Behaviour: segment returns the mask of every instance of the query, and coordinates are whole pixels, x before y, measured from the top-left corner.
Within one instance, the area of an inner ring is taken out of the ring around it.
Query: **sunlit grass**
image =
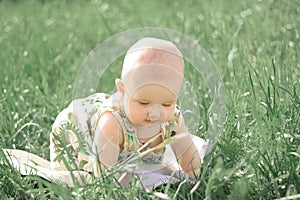
[[[137,5],[134,1],[107,2],[94,0],[90,1],[35,1],[0,1],[0,140],[1,148],[15,148],[22,149],[49,159],[49,134],[53,121],[60,110],[68,104],[72,97],[72,87],[76,73],[87,54],[100,42],[112,35],[129,29],[154,26],[169,28],[185,34],[197,40],[209,53],[217,65],[225,84],[228,114],[223,133],[209,166],[205,166],[198,187],[186,184],[160,187],[156,193],[149,194],[135,186],[134,179],[128,188],[117,187],[112,176],[103,177],[91,185],[77,186],[72,189],[48,182],[38,177],[23,177],[14,170],[2,163],[0,171],[0,190],[1,198],[40,199],[50,197],[54,199],[104,199],[108,197],[126,199],[147,199],[163,197],[187,199],[273,199],[285,197],[299,197],[300,189],[300,72],[299,60],[300,36],[299,24],[300,4],[296,1],[204,1],[143,1]],[[205,135],[208,125],[206,115],[209,101],[205,95],[207,91],[201,87],[197,92],[200,104],[201,123],[204,127],[194,134]],[[108,74],[103,90],[110,91],[113,83]],[[114,62],[112,66],[119,70],[120,62]],[[191,77],[194,85],[198,86],[199,82]],[[109,74],[118,73],[114,69]]]

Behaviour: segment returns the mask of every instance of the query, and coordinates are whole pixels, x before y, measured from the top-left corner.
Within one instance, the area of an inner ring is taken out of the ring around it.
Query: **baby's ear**
[[[121,97],[123,97],[125,92],[125,88],[124,84],[120,79],[116,79],[115,82],[115,84],[119,93],[121,94]]]

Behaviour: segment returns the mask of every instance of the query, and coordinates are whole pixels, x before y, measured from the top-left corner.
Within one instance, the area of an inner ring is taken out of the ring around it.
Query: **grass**
[[[84,1],[39,1],[35,0],[19,1],[7,1],[1,0],[0,5],[0,140],[1,148],[16,148],[28,151],[49,159],[49,133],[53,122],[58,112],[68,104],[72,97],[72,86],[78,69],[86,56],[98,43],[115,34],[129,29],[147,27],[165,27],[185,34],[199,41],[212,57],[218,67],[226,88],[227,120],[220,140],[212,157],[212,161],[209,166],[204,165],[199,187],[195,188],[187,184],[161,187],[157,193],[148,194],[134,185],[134,180],[128,188],[116,187],[112,176],[102,177],[93,184],[84,186],[77,185],[74,189],[50,183],[38,177],[23,177],[14,170],[2,163],[0,171],[0,193],[2,199],[95,199],[116,198],[141,199],[163,198],[195,199],[300,199],[300,68],[299,64],[300,40],[299,20],[300,4],[296,1],[272,0],[221,1],[214,0],[206,1],[143,1],[138,4],[134,1],[106,2],[98,0]],[[193,134],[205,135],[208,124],[207,111],[209,99],[205,95],[207,91],[199,86],[199,80],[191,78],[193,85],[200,87],[198,95],[202,129]],[[107,92],[111,91],[113,81],[108,76],[102,89]],[[117,77],[119,72],[113,70],[112,73]],[[115,62],[115,67],[121,63]]]

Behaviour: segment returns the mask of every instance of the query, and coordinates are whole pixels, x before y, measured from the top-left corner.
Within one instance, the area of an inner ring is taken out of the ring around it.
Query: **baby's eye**
[[[168,103],[161,104],[165,107],[169,107],[173,104],[169,103]]]
[[[139,104],[144,105],[149,105],[149,102],[145,101],[139,101]]]

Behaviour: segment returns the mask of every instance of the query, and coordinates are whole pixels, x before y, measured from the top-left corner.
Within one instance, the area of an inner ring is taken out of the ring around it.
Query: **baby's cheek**
[[[129,115],[128,117],[135,123],[137,123],[142,120],[147,116],[147,112],[143,109],[131,108],[129,111]]]
[[[147,110],[142,109],[137,111],[136,112],[136,117],[137,115],[139,119],[140,118],[144,119],[148,114]]]
[[[166,121],[168,121],[172,120],[172,119],[174,116],[175,111],[173,110],[168,110],[166,113]]]

